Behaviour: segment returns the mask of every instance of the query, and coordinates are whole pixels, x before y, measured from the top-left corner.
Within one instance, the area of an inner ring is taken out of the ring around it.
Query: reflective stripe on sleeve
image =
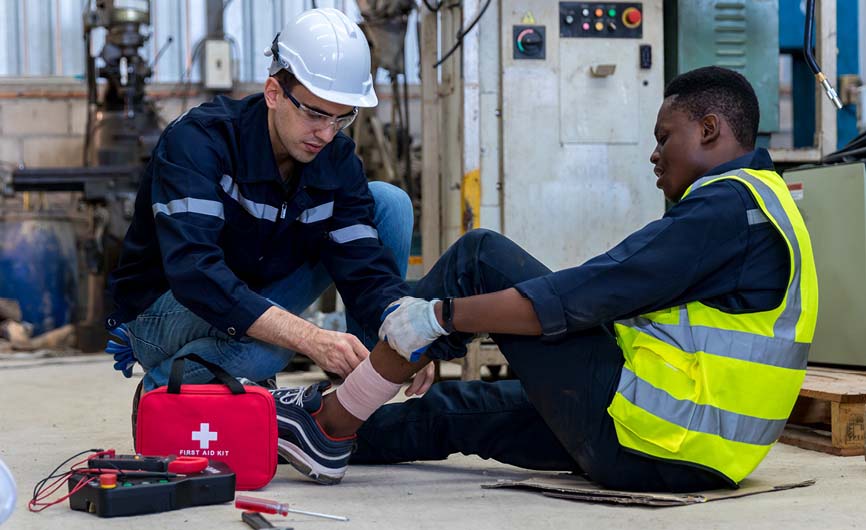
[[[217,217],[224,220],[223,205],[221,202],[187,197],[186,198],[178,199],[165,203],[154,203],[152,206],[152,211],[155,218],[157,214],[162,213],[169,216],[182,213],[192,213]]]
[[[321,204],[312,208],[305,210],[298,216],[298,220],[302,223],[307,224],[321,221],[329,218],[333,216],[334,202],[332,201],[327,203]]]
[[[341,244],[346,243],[360,239],[369,238],[373,238],[378,239],[378,231],[374,228],[370,226],[361,224],[356,224],[333,231],[329,233],[329,237],[334,241]]]
[[[759,209],[751,209],[746,211],[748,224],[753,225],[761,224],[770,222],[765,214]]]

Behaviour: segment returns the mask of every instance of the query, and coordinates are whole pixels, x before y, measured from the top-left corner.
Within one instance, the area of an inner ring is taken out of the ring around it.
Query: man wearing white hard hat
[[[231,375],[257,381],[269,379],[286,366],[296,351],[305,354],[323,369],[345,377],[366,357],[375,341],[383,309],[409,292],[404,280],[413,223],[412,203],[404,192],[386,183],[368,183],[351,139],[341,132],[353,122],[359,108],[378,104],[370,71],[370,49],[359,27],[336,9],[314,9],[300,14],[279,33],[265,54],[272,59],[263,92],[238,100],[221,96],[187,112],[166,128],[143,175],[133,221],[125,239],[119,267],[111,274],[110,289],[116,305],[105,326],[122,340],[108,347],[118,363],[114,366],[128,376],[135,361],[145,367],[144,391],[166,384],[173,359],[193,352],[227,370]],[[347,307],[349,333],[324,330],[298,316],[331,284],[335,283]],[[187,361],[184,383],[208,383],[213,377],[203,366]]]

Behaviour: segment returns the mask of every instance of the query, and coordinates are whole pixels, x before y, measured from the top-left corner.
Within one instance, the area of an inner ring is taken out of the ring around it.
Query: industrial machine
[[[829,57],[820,57],[823,68],[836,67],[832,70],[826,70],[827,78],[838,78],[837,90],[840,100],[846,106],[837,114],[837,144],[830,149],[840,148],[858,133],[858,114],[863,117],[862,108],[863,102],[858,102],[858,85],[862,84],[858,62],[858,30],[858,23],[864,16],[859,7],[865,5],[857,0],[837,0],[833,2],[819,2],[818,8],[816,30],[820,31],[829,22],[836,41]],[[796,125],[792,132],[792,143],[795,148],[812,146],[815,142],[815,116],[816,106],[814,74],[803,53],[805,17],[805,2],[779,2],[779,53],[790,57],[791,93],[793,121]],[[816,42],[819,49],[824,39]]]
[[[816,330],[809,357],[809,361],[854,366],[866,366],[866,354],[863,318],[866,313],[866,166],[862,161],[848,164],[830,165],[786,171],[784,176],[810,233],[819,283],[820,302]]]
[[[662,12],[660,2],[648,1],[640,3],[543,2],[532,12],[534,23],[522,11],[523,2],[503,2],[503,36],[501,83],[502,91],[502,173],[495,180],[502,182],[502,231],[554,270],[575,265],[607,249],[639,227],[663,214],[665,201],[656,188],[648,158],[655,145],[653,133],[658,101],[663,97]],[[488,175],[482,173],[482,187]]]
[[[503,232],[553,269],[574,266],[616,244],[621,238],[664,213],[664,199],[655,187],[649,157],[654,147],[653,127],[664,84],[663,21],[661,0],[638,2],[563,2],[502,0],[497,3],[463,2],[463,20],[450,20],[443,10],[435,33],[423,25],[435,23],[429,10],[422,14],[422,80],[424,88],[424,179],[422,223],[425,267],[430,267],[441,252],[467,228],[484,227]],[[446,50],[454,27],[468,27],[487,6],[491,13],[481,16],[473,33],[461,34],[463,52],[442,60],[437,73],[428,47],[437,32]]]
[[[665,83],[681,72],[712,64],[734,69],[745,75],[754,85],[762,110],[759,145],[768,146],[770,134],[779,130],[779,1],[748,2],[664,0],[641,2],[596,2],[508,0],[464,0],[459,8],[431,0],[420,6],[424,137],[422,223],[425,267],[429,267],[442,252],[467,229],[482,227],[498,230],[513,239],[554,269],[578,264],[617,243],[621,238],[664,212],[664,201],[653,185],[648,159],[654,146],[653,125]],[[807,2],[809,55],[814,37],[815,54],[826,70],[816,70],[814,58],[806,63],[830,98],[815,98],[816,142],[798,149],[771,149],[777,164],[818,163],[836,148],[836,110],[840,100],[835,95],[835,2]],[[455,33],[462,53],[450,53]]]
[[[420,204],[416,172],[412,166],[411,138],[409,132],[410,118],[405,44],[409,15],[416,6],[414,0],[359,0],[358,4],[363,20],[360,25],[370,45],[372,62],[371,66],[374,73],[380,68],[387,72],[391,84],[390,111],[390,124],[383,123],[376,109],[359,109],[359,116],[350,132],[357,146],[356,151],[364,162],[365,171],[371,180],[381,180],[395,184],[403,188],[415,202]],[[402,87],[399,81],[402,74]]]
[[[145,82],[152,74],[152,67],[138,52],[150,37],[142,31],[150,22],[149,2],[145,1],[99,0],[95,9],[85,12],[83,19],[87,74],[88,120],[84,158],[84,166],[138,164],[148,159],[161,131],[153,103],[145,97]],[[99,55],[105,66],[96,67],[96,58],[91,51],[92,35],[97,28],[106,28],[105,44]],[[101,99],[97,97],[97,78],[106,79],[105,89]]]
[[[83,313],[76,324],[79,349],[93,351],[103,349],[106,336],[102,320],[108,302],[105,286],[107,274],[116,262],[120,244],[131,219],[139,176],[161,132],[155,106],[146,96],[145,83],[152,74],[152,66],[142,57],[140,50],[149,37],[145,31],[150,22],[149,2],[140,0],[97,0],[83,15],[87,93],[87,121],[82,166],[54,168],[19,168],[0,178],[3,192],[7,194],[32,191],[55,192],[81,191],[88,221],[88,235],[82,242],[86,279]],[[92,35],[99,28],[105,29],[105,43],[98,56],[103,62],[98,68],[91,49]],[[97,81],[100,77],[106,81],[101,93]]]

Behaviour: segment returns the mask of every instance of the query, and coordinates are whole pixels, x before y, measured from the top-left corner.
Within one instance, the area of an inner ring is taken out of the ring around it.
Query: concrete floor
[[[863,501],[866,488],[866,461],[861,457],[840,458],[781,445],[776,446],[754,476],[780,483],[816,478],[817,485],[800,489],[686,507],[652,508],[594,505],[547,498],[535,493],[512,490],[483,490],[479,485],[501,479],[520,479],[539,474],[475,457],[453,456],[444,462],[375,467],[353,466],[340,486],[325,487],[302,481],[290,467],[280,466],[274,481],[257,495],[291,503],[296,508],[349,516],[348,524],[293,515],[280,521],[297,529],[440,529],[649,528],[681,529],[710,528],[866,528],[866,512]],[[73,453],[92,447],[116,448],[119,452],[132,452],[129,430],[129,406],[138,375],[129,381],[113,371],[106,355],[52,359],[0,361],[0,456],[10,467],[19,485],[17,509],[2,530],[101,529],[246,529],[238,510],[228,504],[120,519],[101,519],[85,513],[71,511],[66,502],[36,515],[28,512],[25,506],[36,481]],[[281,375],[280,384],[304,384],[318,380],[317,373]]]

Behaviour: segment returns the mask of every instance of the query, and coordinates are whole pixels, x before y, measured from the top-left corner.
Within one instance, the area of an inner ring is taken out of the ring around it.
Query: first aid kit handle
[[[185,360],[189,360],[198,363],[206,368],[223,384],[229,387],[233,394],[241,394],[245,393],[243,385],[222,368],[215,364],[202,358],[196,354],[189,354],[182,357],[176,358],[173,362],[170,376],[168,382],[167,392],[173,394],[179,394],[181,385],[183,381],[183,376]]]

